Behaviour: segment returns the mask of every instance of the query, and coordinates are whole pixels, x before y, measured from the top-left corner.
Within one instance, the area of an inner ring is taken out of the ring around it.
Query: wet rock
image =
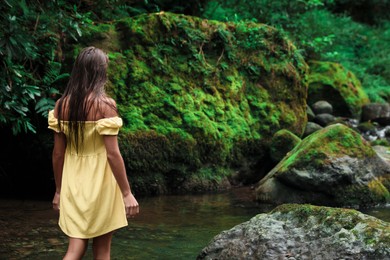
[[[301,140],[299,137],[289,131],[285,129],[282,129],[275,133],[275,134],[272,138],[270,148],[270,155],[271,159],[275,162],[278,162],[282,160],[286,154],[294,148]]]
[[[389,128],[385,130],[384,133],[385,137],[390,137],[390,128]]]
[[[363,122],[361,123],[357,126],[358,130],[362,132],[363,133],[375,133],[376,131],[377,126],[372,122]]]
[[[370,206],[383,203],[390,202],[390,166],[376,154],[368,142],[361,137],[358,133],[344,125],[336,124],[327,127],[307,137],[299,144],[270,172],[260,181],[256,190],[257,201],[280,204],[285,203],[311,203],[319,205],[346,206]]]
[[[389,146],[375,145],[374,144],[373,148],[379,156],[389,164],[389,168],[390,166],[390,148]]]
[[[373,121],[377,122],[382,125],[390,125],[390,104],[371,103],[371,104],[364,105],[362,109],[362,114],[361,118],[363,122],[368,121]]]
[[[308,121],[313,121],[315,116],[314,112],[313,111],[310,107],[311,106],[307,106],[306,112],[307,114]]]
[[[314,122],[319,124],[320,125],[324,127],[335,121],[336,119],[333,115],[324,113],[325,114],[317,114],[314,119]]]
[[[331,104],[326,101],[321,100],[316,102],[311,106],[314,113],[317,114],[332,114],[333,112],[333,108]]]
[[[390,259],[390,224],[373,217],[361,213],[355,210],[292,204],[286,204],[278,207],[267,214],[260,214],[245,222],[219,234],[202,250],[196,259],[217,259],[221,260],[240,259],[261,259],[265,260],[284,259]]]
[[[306,137],[311,134],[321,129],[323,129],[323,127],[316,123],[312,122],[308,122],[306,126],[305,131],[303,136]]]

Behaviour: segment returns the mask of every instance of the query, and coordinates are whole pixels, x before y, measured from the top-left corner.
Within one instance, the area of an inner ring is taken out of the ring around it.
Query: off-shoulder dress
[[[82,149],[78,152],[67,143],[62,176],[62,181],[60,197],[60,210],[59,225],[63,232],[70,237],[77,238],[91,238],[99,236],[128,225],[122,195],[108,162],[106,150],[103,139],[103,135],[117,135],[122,124],[122,119],[118,117],[112,117],[110,118],[105,118],[95,121],[86,121],[84,132],[84,144]],[[68,130],[68,121],[61,121],[61,129],[59,128],[57,119],[54,115],[53,109],[48,116],[48,128],[58,132],[63,132],[69,141]]]

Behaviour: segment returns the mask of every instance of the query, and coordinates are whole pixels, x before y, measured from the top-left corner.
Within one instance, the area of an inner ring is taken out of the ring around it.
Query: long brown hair
[[[96,114],[99,109],[99,101],[103,101],[107,100],[104,88],[107,78],[108,56],[100,49],[93,47],[87,47],[80,52],[75,62],[66,88],[62,96],[58,101],[57,112],[58,110],[58,123],[61,129],[60,121],[63,120],[68,121],[68,132],[69,138],[68,142],[74,145],[78,153],[80,147],[82,147],[84,139],[84,135],[85,121],[87,121],[89,113],[93,107]]]

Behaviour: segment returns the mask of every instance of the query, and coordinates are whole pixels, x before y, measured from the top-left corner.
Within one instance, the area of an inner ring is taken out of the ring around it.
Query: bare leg
[[[62,259],[67,260],[81,260],[85,253],[87,248],[88,243],[88,239],[73,238],[69,238],[69,244],[67,252],[64,258]]]
[[[94,260],[110,260],[110,255],[111,243],[113,232],[109,232],[109,233],[93,238],[93,252]]]

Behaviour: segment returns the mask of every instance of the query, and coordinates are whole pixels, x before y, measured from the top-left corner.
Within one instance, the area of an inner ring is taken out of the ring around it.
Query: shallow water
[[[140,215],[133,219],[129,219],[129,226],[116,232],[114,236],[112,248],[112,259],[195,259],[202,248],[206,246],[213,237],[222,231],[248,220],[257,214],[271,210],[273,206],[259,205],[253,202],[253,194],[251,190],[242,188],[219,194],[168,196],[151,197],[138,199],[142,209]],[[50,202],[24,201],[3,201],[0,204],[0,259],[61,259],[67,248],[67,239],[57,227],[57,214],[51,210]],[[365,212],[390,222],[390,207],[371,209]],[[85,259],[92,259],[91,248],[89,248]]]

